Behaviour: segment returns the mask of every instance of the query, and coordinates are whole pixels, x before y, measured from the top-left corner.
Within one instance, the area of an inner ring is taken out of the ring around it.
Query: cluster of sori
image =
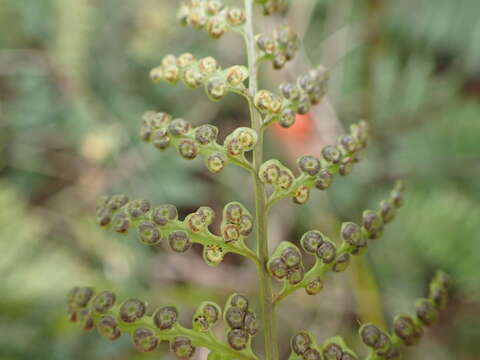
[[[350,174],[353,168],[354,164],[361,160],[363,151],[367,145],[368,133],[368,124],[364,121],[351,125],[351,129],[350,133],[339,137],[337,145],[327,145],[322,149],[320,158],[308,155],[300,157],[296,162],[301,173],[296,179],[291,171],[275,159],[266,161],[259,169],[259,177],[263,183],[273,185],[272,201],[276,201],[286,197],[292,197],[294,202],[298,204],[302,204],[308,201],[311,187],[315,187],[320,190],[326,190],[332,183],[334,174],[338,174],[342,176],[346,176]]]
[[[280,69],[284,67],[286,63],[294,58],[300,46],[300,41],[297,34],[290,25],[284,24],[276,27],[271,34],[260,34],[256,35],[255,40],[259,51],[258,54],[258,60],[261,61],[267,60],[272,62],[274,69]]]
[[[370,323],[362,325],[359,332],[362,342],[368,347],[377,355],[376,359],[399,359],[401,354],[399,349],[402,344],[408,346],[417,344],[423,335],[423,327],[432,325],[437,321],[440,311],[445,308],[448,298],[448,277],[444,272],[438,271],[430,284],[430,289],[428,298],[422,298],[416,301],[416,316],[412,317],[404,314],[398,315],[394,318],[392,333],[385,332],[375,325]]]
[[[201,125],[197,127],[192,127],[191,123],[183,119],[172,119],[170,115],[164,112],[147,111],[143,117],[140,132],[142,140],[153,144],[158,150],[162,151],[166,149],[170,146],[175,146],[178,152],[184,159],[191,160],[195,158],[200,154],[204,156],[206,167],[213,173],[219,173],[229,162],[240,163],[247,163],[244,157],[244,153],[253,149],[257,141],[257,134],[253,129],[245,127],[238,128],[227,137],[223,146],[217,144],[218,128],[212,125],[208,124]]]
[[[422,326],[432,326],[438,318],[440,310],[444,308],[448,299],[447,291],[448,279],[445,273],[438,271],[430,285],[429,297],[425,299],[419,299],[416,304],[416,316],[400,315],[396,316],[393,322],[393,331],[389,333],[370,323],[364,324],[360,327],[359,334],[362,341],[371,351],[368,359],[387,360],[396,360],[401,358],[400,345],[414,345],[419,341],[423,333]],[[355,360],[359,357],[350,349],[346,345],[341,337],[328,338],[321,346],[316,344],[313,336],[309,332],[301,331],[293,336],[291,340],[291,347],[292,353],[289,360]]]
[[[267,263],[267,267],[271,275],[275,278],[280,280],[285,278],[290,284],[295,285],[301,282],[304,278],[304,274],[305,270],[302,261],[302,255],[298,248],[292,243],[284,241],[277,247]]]
[[[135,298],[130,298],[120,304],[116,304],[116,295],[110,291],[101,291],[96,294],[94,289],[89,287],[75,287],[68,293],[67,300],[68,310],[71,321],[79,323],[84,330],[89,331],[96,327],[101,335],[108,340],[116,340],[125,332],[130,333],[135,348],[141,352],[153,352],[163,340],[169,341],[171,350],[178,358],[185,359],[192,357],[195,351],[194,342],[204,345],[209,343],[223,347],[228,346],[216,338],[211,331],[223,315],[220,306],[213,302],[204,302],[197,308],[192,321],[192,329],[187,329],[178,324],[178,310],[172,306],[159,307],[151,316],[147,316],[147,304],[142,300]],[[236,351],[243,350],[250,342],[250,337],[256,334],[258,328],[256,314],[248,307],[248,301],[243,295],[235,294],[230,297],[226,307],[225,322],[230,329],[227,334],[228,342],[230,348]],[[189,336],[193,331],[194,336]]]
[[[266,125],[277,121],[283,128],[289,128],[295,123],[297,114],[305,114],[310,110],[312,105],[317,104],[321,101],[326,93],[328,78],[328,72],[324,67],[319,66],[315,69],[311,70],[308,74],[301,76],[297,79],[297,84],[291,83],[283,83],[279,86],[282,97],[266,90],[260,90],[255,97],[254,102],[259,111],[266,115],[264,120]]]
[[[152,246],[158,244],[167,239],[172,250],[179,252],[184,252],[191,248],[192,243],[199,243],[204,246],[203,257],[208,265],[215,266],[220,264],[226,252],[230,251],[242,254],[243,250],[247,249],[243,240],[253,231],[253,218],[248,210],[241,203],[233,202],[226,205],[223,210],[222,229],[222,236],[217,236],[208,231],[215,218],[215,213],[212,208],[205,206],[199,208],[193,213],[187,215],[183,221],[179,221],[177,208],[170,204],[164,204],[153,208],[147,200],[135,200],[129,201],[128,197],[124,195],[102,196],[97,205],[97,222],[104,227],[111,226],[116,232],[127,233],[130,228],[137,228],[139,240],[144,244]]]
[[[258,329],[258,321],[255,313],[254,313],[249,305],[249,301],[245,296],[238,294],[233,294],[228,299],[225,307],[224,316],[224,320],[227,327],[227,339],[230,346],[236,350],[243,350],[250,347],[251,337],[257,333]]]
[[[275,194],[282,191],[286,191],[290,190],[293,184],[295,177],[292,171],[288,167],[284,166],[281,162],[276,159],[272,159],[263,163],[259,169],[259,179],[265,184],[269,184],[273,186]]]
[[[228,243],[240,241],[243,241],[244,237],[250,235],[253,229],[254,224],[252,215],[243,205],[238,202],[231,202],[224,207],[223,212],[223,216],[221,226],[222,238]]]
[[[253,218],[249,211],[241,204],[237,202],[231,202],[226,205],[223,210],[223,215],[221,225],[221,230],[222,242],[227,246],[227,249],[234,248],[247,248],[244,241],[246,237],[250,235],[253,230],[254,224]],[[204,247],[203,253],[203,257],[206,263],[210,266],[217,266],[222,262],[225,254],[225,246],[218,244],[209,244]]]
[[[270,15],[274,13],[282,11],[286,8],[287,2],[286,0],[256,0],[256,3],[260,4],[263,8],[264,15]]]
[[[402,184],[398,182],[391,194],[390,199],[381,201],[380,210],[376,211],[368,210],[364,211],[361,225],[351,222],[344,222],[341,227],[340,234],[342,242],[338,248],[326,235],[316,230],[311,230],[304,233],[300,240],[300,245],[305,252],[316,257],[316,261],[313,267],[305,274],[300,250],[291,242],[283,242],[277,247],[269,261],[267,266],[271,275],[278,280],[283,280],[288,287],[298,288],[302,286],[309,295],[315,295],[323,289],[323,278],[327,270],[331,270],[335,272],[341,272],[346,270],[350,263],[350,257],[361,253],[366,249],[368,239],[377,239],[382,234],[384,225],[392,220],[396,210],[401,205],[404,189]]]
[[[154,208],[151,205],[147,200],[134,200],[130,201],[126,195],[121,194],[110,196],[104,196],[100,198],[97,204],[97,221],[102,226],[111,226],[117,233],[127,233],[131,227],[137,229],[139,239],[143,244],[152,246],[158,244],[168,238],[172,250],[179,252],[186,252],[191,246],[192,242],[186,228],[182,223],[178,221],[178,212],[176,206],[169,204],[164,204]]]
[[[293,336],[291,339],[290,344],[292,352],[289,360],[357,360],[358,358],[355,354],[345,343],[341,337],[335,337],[327,339],[322,345],[316,343],[315,338],[309,332],[301,331]]]
[[[211,100],[216,101],[221,99],[229,92],[239,92],[243,94],[245,91],[245,87],[243,83],[248,77],[248,70],[243,66],[236,65],[223,70],[219,66],[216,60],[212,57],[206,57],[198,60],[190,53],[183,53],[178,58],[173,55],[168,55],[163,58],[160,65],[152,69],[150,73],[150,77],[155,83],[164,80],[175,85],[181,79],[187,87],[194,88],[204,85],[207,94]]]
[[[217,324],[220,319],[222,315],[221,309],[219,305],[213,302],[205,301],[207,302],[202,302],[196,311],[193,318],[192,329],[202,332],[207,332],[211,331],[213,327]]]
[[[211,37],[215,39],[218,39],[224,35],[226,31],[230,30],[239,31],[241,25],[245,24],[245,15],[242,9],[235,7],[227,7],[219,0],[191,0],[180,5],[177,16],[182,25],[188,25],[198,29],[206,29]]]

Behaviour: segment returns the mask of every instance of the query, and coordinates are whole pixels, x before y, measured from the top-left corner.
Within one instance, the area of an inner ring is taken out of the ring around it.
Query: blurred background
[[[120,192],[157,203],[175,203],[183,215],[203,204],[220,210],[227,201],[240,200],[252,209],[252,194],[244,190],[249,177],[240,169],[230,165],[218,177],[209,175],[201,160],[183,161],[172,149],[162,153],[139,141],[138,131],[142,112],[155,109],[185,118],[195,124],[212,123],[221,128],[221,139],[234,128],[249,123],[245,101],[232,94],[217,104],[210,103],[202,90],[151,84],[147,75],[166,53],[192,52],[196,57],[213,55],[225,66],[246,62],[241,40],[233,33],[216,42],[205,33],[178,26],[175,17],[177,1],[143,0],[1,0],[0,11],[0,359],[172,359],[165,346],[150,356],[136,353],[126,336],[113,344],[100,338],[96,332],[84,333],[66,320],[65,294],[74,284],[113,289],[123,298],[134,295],[147,300],[152,308],[167,303],[176,303],[186,324],[201,300],[223,302],[234,289],[255,297],[257,275],[249,262],[230,254],[217,270],[202,263],[200,247],[178,256],[163,246],[151,249],[139,244],[135,235],[121,236],[97,228],[94,217],[95,200],[100,194]],[[397,312],[413,312],[414,299],[426,295],[428,281],[438,267],[450,273],[453,283],[453,298],[439,325],[427,331],[421,344],[407,351],[405,359],[479,359],[480,347],[480,181],[480,5],[478,0],[317,0],[296,0],[286,16],[303,39],[304,47],[294,62],[278,73],[263,65],[261,87],[274,89],[283,81],[291,81],[313,64],[324,64],[332,70],[328,98],[287,132],[272,127],[268,132],[267,155],[293,165],[296,157],[306,154],[318,155],[321,147],[333,141],[349,124],[366,117],[373,125],[373,138],[365,159],[348,178],[339,179],[327,192],[314,191],[308,205],[300,207],[286,200],[275,206],[270,220],[271,248],[282,240],[298,241],[302,233],[315,227],[331,235],[338,233],[338,221],[359,221],[363,209],[375,209],[397,178],[405,178],[408,190],[404,206],[381,240],[370,246],[364,264],[354,264],[344,273],[331,275],[322,294],[311,298],[299,291],[280,306],[280,330],[283,358],[287,358],[288,339],[295,330],[309,329],[321,340],[340,333],[360,354],[363,350],[357,338],[358,319],[378,294],[388,324]],[[257,7],[259,31],[267,31],[284,20],[281,16],[262,18]],[[373,274],[379,294],[362,287],[365,265]],[[205,352],[198,350],[197,359],[205,359]]]

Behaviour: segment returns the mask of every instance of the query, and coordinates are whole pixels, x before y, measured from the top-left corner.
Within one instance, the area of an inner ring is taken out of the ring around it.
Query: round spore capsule
[[[169,124],[168,128],[168,132],[172,135],[177,136],[182,136],[187,135],[191,128],[191,124],[187,121],[183,119],[175,119]]]
[[[101,208],[103,209],[98,209],[96,213],[96,217],[97,221],[100,226],[104,227],[110,224],[111,220],[110,212],[109,209],[105,208]]]
[[[299,283],[303,280],[304,276],[304,268],[301,264],[293,268],[289,268],[287,274],[287,278],[290,284],[295,285]]]
[[[300,92],[297,86],[293,84],[289,83],[282,83],[279,88],[283,96],[287,99],[294,101],[298,100],[300,96]]]
[[[101,335],[105,338],[112,341],[117,339],[121,336],[121,332],[118,326],[117,322],[113,317],[109,316],[106,316],[102,317],[97,325],[98,330]]]
[[[280,125],[281,126],[285,128],[289,128],[295,123],[296,119],[296,114],[294,110],[290,108],[286,108],[281,111],[281,112],[278,120]]]
[[[383,200],[380,204],[380,214],[384,223],[386,224],[392,221],[395,215],[395,208],[391,202]]]
[[[226,24],[223,20],[223,19],[216,17],[211,17],[207,23],[207,30],[210,36],[214,39],[218,39],[223,36],[226,30]]]
[[[216,141],[218,133],[218,128],[212,125],[207,124],[197,127],[195,130],[195,137],[196,141],[203,145],[206,145]]]
[[[92,288],[88,287],[80,287],[75,290],[74,289],[73,300],[73,305],[78,308],[85,308],[93,297],[94,295],[94,291]]]
[[[312,92],[315,86],[315,82],[313,78],[308,74],[306,74],[299,77],[297,82],[299,87],[304,91],[308,93]]]
[[[380,330],[376,325],[372,324],[363,324],[359,331],[360,337],[362,341],[366,346],[374,348],[380,337],[381,332]]]
[[[138,230],[139,238],[142,243],[146,245],[154,245],[158,244],[161,240],[160,232],[159,231],[153,223],[149,222],[143,222],[139,225]]]
[[[216,78],[212,78],[207,82],[205,86],[207,94],[212,100],[217,101],[221,99],[225,96],[226,92],[226,86],[225,82],[221,79]]]
[[[318,350],[317,350],[313,348],[309,348],[303,353],[302,358],[305,360],[321,360],[322,358],[322,357]]]
[[[358,144],[354,138],[350,135],[347,134],[345,135],[340,136],[339,141],[339,143],[344,150],[348,153],[352,153],[356,151]]]
[[[234,307],[231,307],[226,310],[225,318],[229,326],[234,329],[243,328],[244,325],[245,313],[244,311],[238,308]]]
[[[155,131],[152,135],[152,143],[158,150],[162,151],[168,148],[170,144],[171,140],[169,136],[161,135],[158,133],[161,131]]]
[[[122,212],[120,212],[113,217],[112,221],[114,230],[119,233],[126,233],[128,230],[130,226],[131,220],[130,222],[130,217],[126,214]]]
[[[350,262],[350,256],[348,253],[344,253],[346,254],[343,254],[337,258],[333,266],[332,270],[336,272],[341,272],[346,270],[347,269]]]
[[[310,191],[308,187],[306,186],[299,186],[296,190],[294,195],[293,200],[296,204],[303,204],[307,202],[309,198],[310,194]]]
[[[339,174],[342,176],[346,176],[350,174],[353,169],[353,166],[354,162],[352,157],[346,157],[341,160],[339,168]]]
[[[324,190],[328,188],[332,184],[333,180],[333,176],[332,175],[327,169],[322,169],[319,173],[316,178],[315,185],[316,188],[320,190]]]
[[[412,319],[408,316],[399,315],[394,319],[393,328],[395,334],[407,345],[412,345],[416,342],[417,334],[416,327]]]
[[[154,313],[153,317],[153,321],[156,327],[161,330],[169,330],[174,326],[177,321],[178,316],[178,312],[176,308],[172,306],[167,306],[159,309]]]
[[[213,173],[218,173],[224,169],[226,162],[225,156],[223,154],[219,153],[215,153],[208,156],[205,161],[207,169]]]
[[[119,316],[121,320],[127,323],[132,323],[141,318],[145,315],[146,309],[146,304],[142,301],[136,298],[132,298],[125,301],[121,306],[119,312]]]
[[[128,214],[134,218],[142,216],[146,214],[150,209],[150,203],[146,200],[132,200],[128,206]]]
[[[358,360],[357,356],[356,356],[353,354],[345,352],[343,352],[341,360]],[[389,358],[388,358],[389,360],[391,359]]]
[[[203,207],[198,208],[196,212],[197,214],[201,215],[204,219],[205,223],[209,225],[212,224],[215,218],[215,214],[214,210],[210,207],[206,206],[201,206]]]
[[[241,329],[233,329],[228,332],[227,337],[228,342],[231,347],[235,350],[239,351],[245,349],[247,345],[249,339],[249,335],[248,334],[245,330]]]
[[[223,227],[222,232],[222,236],[226,243],[237,241],[240,237],[241,236],[239,227],[237,225],[233,224],[228,224],[224,226]]]
[[[389,352],[392,346],[391,340],[389,336],[389,335],[382,331],[381,331],[378,339],[374,346],[374,348],[379,355],[383,355]]]
[[[231,306],[241,309],[243,311],[247,311],[249,306],[249,302],[247,298],[244,296],[240,294],[236,294],[231,297],[230,302]]]
[[[195,58],[191,53],[187,52],[181,54],[176,61],[176,64],[180,67],[185,67],[195,62]]]
[[[255,335],[257,332],[259,327],[258,320],[255,314],[255,313],[249,311],[245,316],[244,325],[245,330],[251,335]]]
[[[231,25],[236,26],[242,25],[245,21],[245,15],[243,11],[239,8],[233,7],[228,10],[227,15],[227,19]]]
[[[204,249],[203,255],[204,259],[208,265],[212,266],[216,266],[220,264],[223,260],[224,256],[224,252],[222,247],[215,245],[207,245]]]
[[[162,226],[167,224],[169,222],[174,221],[178,219],[178,213],[177,209],[174,205],[166,204],[155,208],[153,211],[152,216],[152,220],[157,224]]]
[[[324,358],[327,360],[341,360],[343,353],[341,348],[338,344],[334,343],[329,343],[324,347],[323,352]]]
[[[231,137],[227,137],[224,142],[224,147],[226,150],[229,156],[237,156],[241,155],[243,151],[243,147],[239,140],[236,138]]]
[[[185,252],[190,249],[192,243],[188,235],[185,231],[179,230],[178,230],[171,233],[170,232],[169,238],[169,242],[170,246],[173,251],[181,253]]]
[[[304,354],[307,349],[309,349],[312,344],[312,340],[309,334],[305,332],[299,332],[292,337],[290,342],[291,346],[291,349],[298,355]]]
[[[191,342],[191,341],[188,337],[182,336],[177,336],[172,340],[170,345],[171,347],[172,352],[178,357],[182,359],[187,359],[192,357],[195,351],[195,346],[194,348]]]
[[[295,247],[286,247],[282,252],[281,256],[288,268],[293,267],[294,267],[300,264],[302,260],[302,257],[300,251]]]
[[[194,320],[194,329],[197,329],[202,332],[206,332],[211,329],[211,324],[202,316],[197,316]]]
[[[288,268],[284,261],[281,257],[276,257],[278,258],[274,258],[269,261],[268,266],[270,272],[274,277],[278,279],[282,279],[286,276],[288,272]]]
[[[206,74],[208,74],[214,72],[218,69],[217,61],[212,57],[204,57],[206,58],[202,58],[199,62],[199,67],[202,72]]]
[[[383,226],[383,222],[381,216],[375,212],[370,210],[366,210],[363,214],[362,219],[362,226],[367,230],[370,232],[375,232],[382,228]]]
[[[116,301],[116,296],[113,292],[109,291],[101,291],[95,298],[93,302],[93,308],[96,312],[100,313],[104,313],[110,310],[114,305]]]
[[[197,143],[193,140],[189,139],[183,139],[178,145],[178,151],[179,153],[184,159],[191,160],[196,158],[199,152],[199,147]]]
[[[419,299],[416,303],[416,313],[417,317],[423,325],[429,326],[435,323],[438,318],[438,311],[435,307],[433,303],[430,299]]]
[[[324,263],[328,264],[332,262],[335,259],[336,255],[336,248],[334,244],[331,242],[326,240],[318,247],[317,251],[317,255]]]
[[[238,86],[246,79],[247,75],[245,71],[239,66],[233,66],[228,69],[227,70],[226,79],[227,77],[227,82],[232,86],[236,87]]]
[[[320,161],[316,158],[312,156],[303,156],[297,160],[298,165],[301,171],[311,176],[315,176],[320,170]]]
[[[107,204],[109,208],[113,210],[117,210],[121,208],[122,206],[126,205],[128,201],[128,197],[127,196],[122,194],[117,194],[119,195],[114,195],[109,199],[108,204]]]
[[[259,173],[259,177],[262,182],[266,184],[276,184],[280,175],[280,169],[278,165],[276,163],[267,161],[260,167]]]
[[[341,236],[342,240],[352,246],[357,246],[360,244],[362,236],[360,227],[356,224],[352,222],[346,222],[342,224],[341,231]]]
[[[234,131],[234,135],[238,140],[241,146],[243,151],[247,151],[252,150],[256,143],[257,143],[258,137],[258,136],[254,130],[250,128],[246,127],[241,127],[243,128],[238,128]]]
[[[196,212],[191,214],[190,214],[186,217],[185,221],[187,224],[188,229],[192,232],[199,232],[203,230],[204,230],[207,225],[205,217],[200,213]]]
[[[239,204],[235,203],[229,203],[231,204],[227,204],[225,208],[225,212],[226,218],[229,223],[238,224],[240,221],[243,212],[242,208]]]
[[[305,291],[310,295],[315,295],[319,293],[323,288],[323,282],[320,277],[315,277],[315,278],[308,282],[307,286],[305,287]]]
[[[321,233],[317,231],[312,230],[305,233],[300,240],[302,248],[308,253],[313,255],[317,253],[316,252],[318,248],[323,242],[323,237]]]
[[[184,73],[184,75],[183,80],[186,86],[192,88],[196,88],[202,85],[203,77],[203,75],[196,69],[186,69]]]
[[[250,235],[253,229],[254,224],[253,221],[253,217],[245,214],[241,216],[239,224],[240,230],[240,232],[242,236],[246,236]]]
[[[147,328],[137,328],[132,335],[133,342],[137,350],[141,352],[150,352],[154,351],[157,347],[159,343],[159,339],[157,338],[152,330]]]
[[[221,313],[219,306],[213,303],[207,303],[205,304],[204,304],[201,311],[204,317],[208,323],[213,325],[217,322],[220,317]]]

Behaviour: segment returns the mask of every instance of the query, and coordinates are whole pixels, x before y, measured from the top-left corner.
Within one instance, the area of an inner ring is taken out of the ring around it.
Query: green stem
[[[245,36],[247,51],[249,74],[249,106],[251,118],[251,126],[258,134],[258,142],[253,152],[253,165],[256,171],[252,175],[255,192],[255,209],[256,225],[257,255],[260,261],[257,267],[259,282],[259,298],[261,313],[261,321],[264,337],[264,350],[265,360],[278,360],[278,349],[274,325],[273,292],[271,279],[266,269],[266,265],[269,256],[268,239],[267,198],[266,192],[264,186],[260,181],[257,175],[259,168],[263,161],[263,140],[264,136],[262,126],[262,119],[260,114],[253,105],[253,99],[256,94],[258,86],[258,78],[256,62],[257,57],[254,38],[253,21],[253,0],[245,0],[245,11],[246,15]]]

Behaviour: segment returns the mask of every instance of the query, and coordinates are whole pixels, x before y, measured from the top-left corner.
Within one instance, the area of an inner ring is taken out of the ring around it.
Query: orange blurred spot
[[[312,135],[313,131],[313,121],[309,113],[304,115],[296,114],[296,120],[293,126],[289,128],[285,128],[281,127],[277,122],[273,128],[276,136],[293,143],[300,142],[309,141]]]

